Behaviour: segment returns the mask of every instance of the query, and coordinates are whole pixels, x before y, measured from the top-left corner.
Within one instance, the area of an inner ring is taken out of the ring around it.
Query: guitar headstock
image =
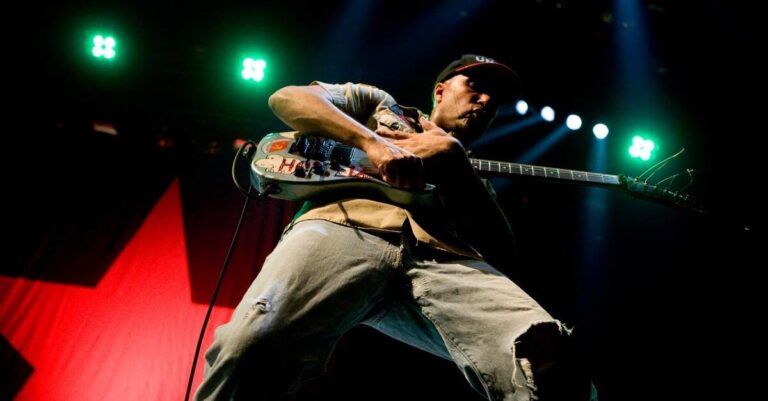
[[[627,190],[632,194],[640,197],[659,201],[665,203],[682,207],[689,210],[702,214],[706,213],[706,209],[695,197],[680,190],[676,190],[672,189],[668,186],[662,186],[658,184],[652,184],[646,181],[631,177],[620,175],[621,186]]]

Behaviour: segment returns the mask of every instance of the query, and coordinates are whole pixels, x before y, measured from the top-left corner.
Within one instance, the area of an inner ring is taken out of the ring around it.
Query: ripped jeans
[[[298,223],[285,234],[235,310],[230,322],[217,328],[214,342],[207,352],[205,377],[195,396],[195,400],[271,400],[297,388],[301,381],[321,373],[338,339],[349,329],[359,324],[368,325],[398,340],[456,363],[472,387],[491,400],[532,400],[535,387],[529,362],[515,354],[521,336],[533,327],[563,335],[563,326],[511,280],[483,261],[467,259],[449,260],[445,256],[422,258],[407,245],[408,241],[389,240],[363,231],[321,220],[309,220]]]

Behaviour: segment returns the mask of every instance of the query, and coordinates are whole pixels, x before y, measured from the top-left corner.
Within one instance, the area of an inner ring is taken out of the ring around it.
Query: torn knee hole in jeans
[[[514,341],[511,351],[515,362],[512,380],[514,386],[519,388],[525,387],[531,392],[531,399],[536,399],[535,393],[538,389],[534,381],[536,372],[540,372],[547,369],[554,361],[555,343],[558,337],[571,335],[571,330],[557,320],[552,321],[533,322],[524,333]]]
[[[518,349],[513,349],[513,352],[517,353],[519,358],[526,358],[533,364],[534,372],[538,373],[551,367],[559,358],[559,354],[563,346],[563,340],[571,335],[572,330],[568,328],[558,320],[535,322],[528,327],[526,331],[515,340],[515,347]]]
[[[534,377],[533,368],[529,359],[524,357],[520,357],[517,355],[516,342],[511,348],[512,356],[514,360],[513,370],[511,379],[512,385],[512,392],[515,393],[519,390],[524,390],[528,395],[528,400],[535,400],[539,399],[536,395],[538,389],[535,383]]]
[[[536,399],[535,394],[538,389],[536,385],[534,380],[533,369],[530,362],[526,357],[517,359],[515,368],[520,370],[523,374],[524,379],[525,383],[518,383],[519,378],[517,374],[513,378],[513,384],[518,386],[525,385],[531,394],[531,399]]]

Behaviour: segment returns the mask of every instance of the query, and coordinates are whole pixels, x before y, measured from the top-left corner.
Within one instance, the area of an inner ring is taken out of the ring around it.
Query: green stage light
[[[265,76],[265,71],[267,64],[265,60],[261,59],[254,59],[249,57],[244,60],[242,64],[243,68],[241,75],[245,80],[252,80],[256,82],[262,81]]]
[[[116,41],[113,36],[109,36],[95,35],[92,40],[93,46],[91,50],[92,55],[97,58],[103,58],[109,60],[115,58],[116,54]]]
[[[650,160],[652,152],[655,148],[655,144],[652,140],[646,139],[640,136],[635,136],[632,141],[632,144],[629,148],[629,154],[634,158],[639,158],[643,160]]]

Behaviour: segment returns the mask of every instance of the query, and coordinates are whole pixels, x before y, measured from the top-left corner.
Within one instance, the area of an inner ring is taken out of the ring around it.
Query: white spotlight
[[[606,138],[609,132],[608,128],[605,124],[599,123],[593,127],[593,133],[598,139],[602,139]]]
[[[541,117],[546,121],[550,122],[554,120],[555,116],[555,112],[551,107],[547,106],[546,106],[542,108],[541,113]]]
[[[515,107],[517,112],[521,115],[525,115],[527,113],[528,109],[528,103],[523,100],[518,100]]]
[[[567,117],[566,121],[566,125],[569,129],[574,130],[578,130],[582,125],[582,121],[581,119],[578,115],[572,114]]]

